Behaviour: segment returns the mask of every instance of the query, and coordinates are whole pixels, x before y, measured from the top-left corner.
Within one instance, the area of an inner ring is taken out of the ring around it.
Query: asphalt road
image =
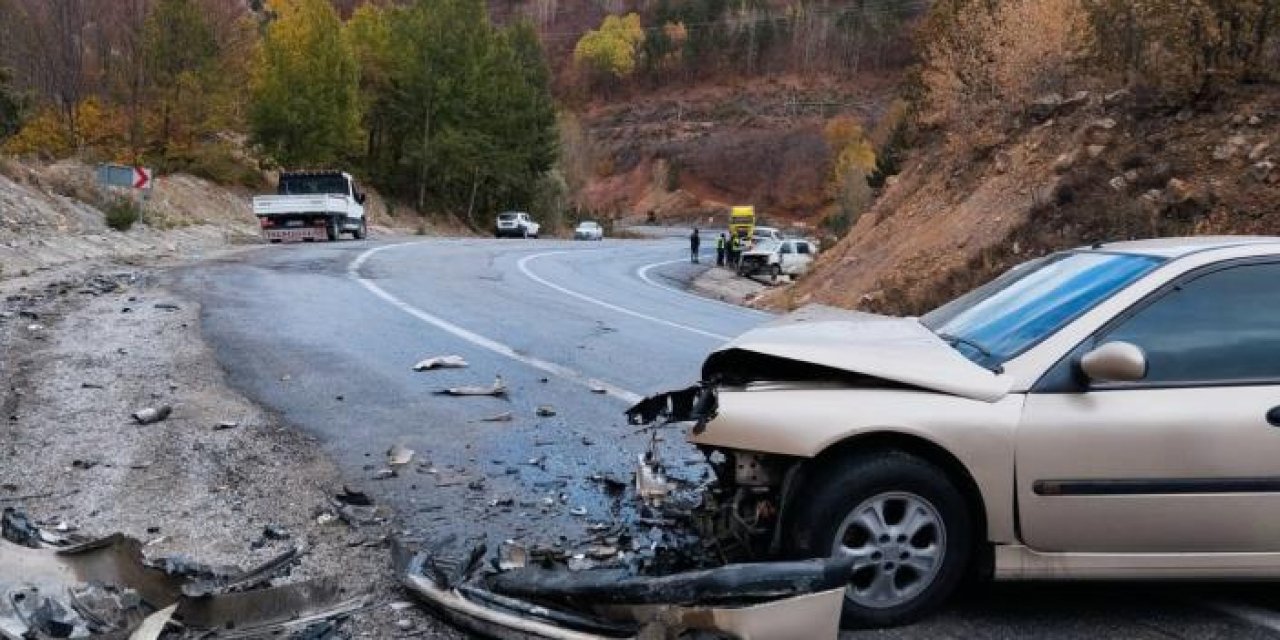
[[[609,473],[626,481],[651,437],[627,426],[621,412],[638,397],[695,381],[702,358],[721,342],[769,319],[769,315],[700,298],[679,289],[695,273],[682,240],[571,242],[470,239],[278,245],[186,270],[179,274],[179,286],[203,305],[203,328],[234,385],[293,424],[317,436],[348,474],[382,502],[395,508],[407,527],[422,531],[546,543],[583,539],[592,523],[610,522],[625,516],[591,476]],[[847,634],[850,638],[1280,638],[1280,592],[1275,585],[1013,585],[972,588],[944,613],[912,628]],[[695,482],[703,472],[694,452],[673,431],[658,444],[676,472]],[[508,397],[445,397],[432,393],[449,386],[491,384],[499,375],[509,389]],[[414,449],[418,455],[392,479],[374,480],[389,447],[398,443]],[[470,367],[418,373],[410,367],[425,356],[463,355]],[[538,417],[542,404],[554,409],[555,416]],[[510,411],[510,422],[484,421]]]

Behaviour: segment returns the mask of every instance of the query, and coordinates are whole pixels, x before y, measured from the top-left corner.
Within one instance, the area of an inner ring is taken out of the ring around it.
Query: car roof
[[[1262,246],[1270,245],[1275,249],[1280,250],[1280,237],[1264,236],[1197,236],[1153,239],[1105,243],[1101,243],[1079,249],[1086,251],[1098,251],[1112,253],[1125,253],[1173,259],[1204,251],[1245,246]]]

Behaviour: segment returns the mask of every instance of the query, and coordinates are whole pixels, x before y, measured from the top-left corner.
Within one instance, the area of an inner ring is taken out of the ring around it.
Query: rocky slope
[[[1280,89],[1264,86],[1245,87],[1197,109],[1153,106],[1123,90],[1088,90],[1071,97],[1049,96],[1027,106],[1025,117],[996,146],[954,155],[938,135],[913,151],[905,169],[839,245],[822,255],[814,272],[793,288],[768,298],[766,304],[784,309],[813,301],[898,314],[917,314],[987,280],[1016,263],[1050,251],[1097,242],[1157,236],[1201,234],[1270,234],[1280,226],[1280,173],[1276,169],[1280,131]]]

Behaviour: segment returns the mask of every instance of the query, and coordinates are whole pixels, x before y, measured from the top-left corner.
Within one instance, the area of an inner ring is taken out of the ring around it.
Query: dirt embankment
[[[198,257],[223,246],[259,243],[259,227],[251,206],[252,191],[236,187],[228,187],[185,174],[156,176],[153,188],[140,198],[136,192],[98,187],[93,167],[71,159],[51,164],[33,164],[0,157],[0,278],[10,278],[85,260],[109,260],[135,262],[144,260]],[[400,204],[387,202],[371,191],[365,208],[372,236],[416,234],[431,235],[472,233],[456,220],[446,217],[426,218]],[[125,232],[108,227],[104,210],[118,201],[141,203],[141,219]]]
[[[624,101],[604,102],[585,109],[580,118],[592,148],[591,174],[578,199],[588,210],[626,219],[642,219],[652,212],[658,219],[671,222],[688,221],[697,216],[723,214],[731,204],[754,204],[759,213],[778,225],[796,221],[815,223],[830,203],[825,188],[831,165],[831,151],[822,133],[827,119],[842,114],[853,114],[870,128],[895,95],[893,79],[860,78],[857,82],[826,77],[783,76],[669,88]]]
[[[1096,89],[1056,106],[1036,107],[996,145],[956,154],[939,138],[914,150],[905,169],[840,244],[821,256],[814,272],[795,287],[765,298],[764,305],[789,309],[812,301],[897,314],[918,314],[985,281],[1014,264],[1051,251],[1093,243],[1146,237],[1209,234],[1274,234],[1280,226],[1280,173],[1275,169],[1280,139],[1280,90],[1266,86],[1245,88],[1194,109],[1145,104],[1127,91]]]

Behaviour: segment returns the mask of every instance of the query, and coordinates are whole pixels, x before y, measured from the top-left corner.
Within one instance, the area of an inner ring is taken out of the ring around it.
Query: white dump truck
[[[364,210],[365,197],[350,174],[337,171],[299,171],[281,173],[276,195],[257,196],[253,200],[254,213],[259,220],[264,236],[269,242],[337,240],[345,233],[349,233],[357,240],[367,236],[367,223]]]

